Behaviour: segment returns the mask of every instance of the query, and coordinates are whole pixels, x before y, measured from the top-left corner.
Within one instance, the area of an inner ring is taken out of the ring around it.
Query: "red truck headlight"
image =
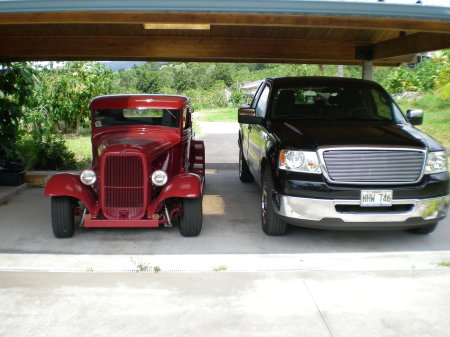
[[[158,186],[162,186],[166,184],[168,180],[168,177],[166,172],[162,170],[157,170],[154,172],[153,173],[151,178],[154,185]]]
[[[82,171],[80,177],[81,182],[86,185],[93,185],[96,181],[97,178],[95,173],[93,170],[89,169],[86,169]]]

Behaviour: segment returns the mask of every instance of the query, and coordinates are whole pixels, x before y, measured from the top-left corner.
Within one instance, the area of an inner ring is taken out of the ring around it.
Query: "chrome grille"
[[[103,212],[106,217],[110,219],[134,219],[142,217],[145,210],[144,199],[145,192],[144,185],[145,184],[143,163],[141,158],[137,156],[108,156],[105,161],[103,172]]]
[[[399,183],[403,184],[416,182],[421,178],[425,159],[425,151],[409,149],[328,149],[321,151],[322,158],[326,167],[329,180],[336,183],[375,184],[390,183],[388,184]]]

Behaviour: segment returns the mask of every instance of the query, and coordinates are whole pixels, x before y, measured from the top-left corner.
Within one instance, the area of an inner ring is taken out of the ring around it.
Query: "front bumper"
[[[397,199],[392,202],[393,207],[375,208],[377,209],[363,208],[359,207],[360,200],[334,200],[307,198],[287,196],[274,193],[273,196],[274,211],[291,224],[296,224],[309,227],[337,229],[352,229],[411,228],[437,222],[445,217],[450,203],[450,196],[425,199]]]

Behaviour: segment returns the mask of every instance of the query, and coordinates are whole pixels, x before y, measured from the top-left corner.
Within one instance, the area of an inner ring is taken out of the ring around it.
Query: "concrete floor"
[[[30,188],[15,197],[7,204],[0,207],[0,253],[116,254],[294,254],[317,253],[442,251],[450,248],[450,218],[445,219],[434,233],[425,236],[413,234],[407,231],[335,231],[290,227],[286,235],[279,237],[267,237],[261,230],[259,210],[259,187],[255,184],[243,184],[238,180],[237,170],[227,169],[208,169],[204,199],[203,229],[199,237],[193,238],[182,237],[177,228],[167,229],[77,229],[74,236],[69,239],[55,239],[51,230],[50,207],[50,199],[43,196],[43,188]]]
[[[426,236],[415,235],[405,231],[332,231],[290,227],[286,236],[269,237],[262,233],[259,219],[260,191],[256,184],[241,184],[237,174],[237,126],[205,124],[204,129],[208,165],[204,203],[204,221],[201,236],[194,238],[183,238],[177,229],[78,229],[72,239],[55,239],[52,233],[50,219],[50,199],[43,197],[43,188],[29,188],[0,207],[0,336],[228,336],[252,336],[413,337],[447,337],[450,330],[450,287],[450,268],[443,266],[443,262],[450,262],[450,219],[443,220],[435,232]],[[222,151],[212,151],[215,146]]]
[[[181,336],[258,336],[371,337],[375,336],[406,337],[447,337],[450,326],[449,314],[450,282],[450,272],[443,270],[433,271],[321,272],[265,273],[174,273],[149,274],[69,273],[0,273],[0,317],[0,336],[54,336]]]

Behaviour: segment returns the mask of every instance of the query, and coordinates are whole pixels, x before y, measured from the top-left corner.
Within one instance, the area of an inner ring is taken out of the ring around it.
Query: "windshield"
[[[94,125],[96,128],[113,126],[132,125],[154,125],[172,127],[179,127],[179,110],[169,109],[100,109],[94,111]]]
[[[298,119],[341,120],[366,120],[393,121],[398,119],[399,112],[392,100],[385,92],[374,86],[356,85],[352,83],[350,84],[323,85],[311,86],[306,85],[298,86],[291,86],[277,89],[274,93],[273,103],[271,107],[271,115],[274,120]]]

